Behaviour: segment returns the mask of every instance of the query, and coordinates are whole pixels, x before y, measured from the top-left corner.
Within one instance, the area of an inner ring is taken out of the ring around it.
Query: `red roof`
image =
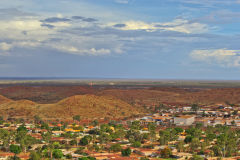
[[[118,160],[138,160],[138,158],[134,157],[116,157],[118,158],[113,158],[111,159]]]
[[[42,138],[41,134],[35,133],[37,134],[31,134],[29,135],[37,139],[42,139]]]
[[[52,136],[51,141],[62,141],[66,138],[62,137],[53,137]]]
[[[6,152],[1,152],[0,155],[0,157],[5,157],[14,156],[14,153]]]
[[[29,153],[22,153],[24,154],[19,154],[18,157],[22,159],[29,159]]]

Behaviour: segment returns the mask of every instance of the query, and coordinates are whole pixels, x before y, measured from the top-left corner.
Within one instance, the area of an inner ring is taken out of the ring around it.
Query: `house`
[[[139,155],[145,156],[149,156],[153,154],[155,152],[157,152],[155,150],[151,149],[145,149],[141,148],[137,150],[133,150],[135,151],[133,152]]]
[[[182,116],[174,117],[174,124],[178,126],[188,126],[193,124],[195,120],[195,116],[189,115],[184,115]]]
[[[226,121],[222,118],[220,117],[218,117],[214,119],[213,122],[213,126],[220,125],[225,125]]]
[[[203,124],[204,127],[211,126],[212,124],[213,118],[207,118],[203,117],[205,118],[199,118],[196,120],[195,121],[196,123],[200,123]]]
[[[56,136],[61,136],[59,135],[66,133],[63,131],[52,131],[52,134]]]
[[[188,106],[186,106],[182,108],[184,112],[185,111],[191,111],[192,107]]]
[[[30,153],[21,153],[17,156],[22,160],[28,160],[30,157]]]
[[[1,152],[0,155],[0,160],[7,160],[9,158],[14,156],[14,153],[5,152]]]

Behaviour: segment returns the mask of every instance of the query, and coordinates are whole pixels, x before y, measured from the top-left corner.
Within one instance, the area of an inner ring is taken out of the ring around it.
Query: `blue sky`
[[[145,0],[10,0],[0,0],[0,77],[82,77],[119,78],[174,79],[219,79],[240,80],[240,0]]]

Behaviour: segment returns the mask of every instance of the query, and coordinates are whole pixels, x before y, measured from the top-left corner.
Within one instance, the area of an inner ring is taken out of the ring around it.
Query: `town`
[[[32,160],[51,159],[104,160],[142,160],[165,159],[200,160],[207,159],[211,160],[230,159],[240,159],[240,106],[226,103],[228,104],[219,104],[206,106],[195,104],[188,106],[174,106],[161,104],[159,107],[155,107],[153,112],[144,116],[131,118],[122,120],[96,119],[91,121],[82,119],[79,115],[72,116],[72,120],[67,121],[55,120],[44,120],[40,117],[36,115],[33,120],[20,118],[0,118],[0,160],[11,159],[28,159]]]
[[[133,160],[240,160],[240,6],[240,0],[0,0],[0,160]]]

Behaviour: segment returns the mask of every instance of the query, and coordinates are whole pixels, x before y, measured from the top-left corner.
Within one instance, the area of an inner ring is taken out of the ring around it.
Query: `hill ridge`
[[[45,118],[71,118],[75,115],[79,115],[85,118],[107,118],[105,117],[114,118],[122,118],[127,117],[138,114],[140,110],[121,100],[110,96],[100,96],[88,94],[84,95],[76,95],[65,98],[61,100],[56,103],[48,104],[39,104],[25,99],[14,101],[15,100],[6,101],[0,105],[0,115],[3,115],[3,113],[12,117],[16,116],[25,117],[34,117],[34,115],[38,115]]]
[[[12,100],[8,98],[1,95],[0,96],[0,104],[1,104],[12,101]]]

